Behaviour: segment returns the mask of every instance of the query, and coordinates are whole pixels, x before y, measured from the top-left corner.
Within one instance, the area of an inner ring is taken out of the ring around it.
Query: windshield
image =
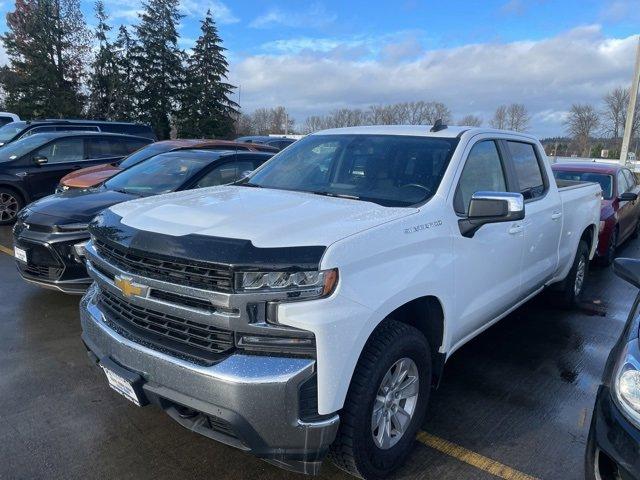
[[[245,185],[308,192],[374,202],[386,206],[407,206],[423,202],[435,194],[457,143],[458,139],[380,135],[312,135],[298,141],[276,156],[251,176]]]
[[[119,165],[120,168],[125,169],[135,165],[153,156],[172,150],[174,146],[168,143],[161,143],[155,144],[151,144],[137,150],[125,158]]]
[[[26,127],[26,122],[22,121],[17,121],[19,122],[14,122],[7,124],[0,128],[0,144],[4,144],[10,140],[19,133]]]
[[[178,151],[165,153],[153,157],[148,160],[133,166],[119,173],[104,183],[106,189],[143,196],[174,192],[213,161],[212,152],[194,151],[184,152]]]
[[[0,162],[14,160],[26,154],[50,141],[51,139],[50,135],[40,134],[31,136],[12,142],[4,147],[0,151]]]
[[[613,198],[613,179],[611,175],[597,173],[587,172],[561,171],[554,171],[554,175],[556,179],[563,180],[578,181],[599,183],[603,192],[603,198],[609,200]]]

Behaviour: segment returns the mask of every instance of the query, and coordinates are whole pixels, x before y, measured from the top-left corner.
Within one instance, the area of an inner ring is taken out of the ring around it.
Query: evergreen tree
[[[238,114],[238,104],[229,99],[235,87],[226,82],[228,71],[228,64],[224,53],[226,49],[221,45],[222,42],[210,10],[208,10],[205,18],[201,23],[201,35],[197,40],[192,53],[188,60],[186,82],[178,126],[179,135],[183,137],[228,137],[234,132],[234,119]]]
[[[0,73],[0,83],[6,94],[6,107],[24,117],[77,117],[82,114],[85,98],[82,92],[91,40],[80,6],[79,0],[16,0],[14,11],[7,14],[8,31],[0,37],[6,50],[9,60],[9,65],[4,67]]]
[[[177,25],[182,17],[178,10],[179,0],[149,0],[143,4],[143,11],[140,15],[140,23],[135,26],[137,41],[135,49],[135,76],[138,83],[137,100],[140,120],[150,123],[154,128],[158,137],[162,139],[169,138],[171,130],[171,120],[177,109],[178,99],[184,80],[184,70],[183,65],[184,53],[178,46],[178,38]]]
[[[113,106],[114,110],[114,119],[119,120],[130,120],[137,117],[136,98],[136,86],[134,56],[136,43],[130,35],[128,30],[124,25],[120,25],[117,37],[112,48],[115,59],[116,69],[116,80],[114,100]]]
[[[97,49],[92,66],[92,73],[89,82],[90,91],[89,104],[89,115],[94,118],[113,119],[115,114],[115,100],[117,92],[118,78],[118,68],[114,52],[108,38],[111,27],[107,23],[108,17],[105,11],[103,0],[98,0],[95,4],[95,10],[97,22],[95,37],[97,41]]]

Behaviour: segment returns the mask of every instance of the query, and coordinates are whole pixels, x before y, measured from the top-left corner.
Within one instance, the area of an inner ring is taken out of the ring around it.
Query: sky
[[[243,112],[248,113],[259,107],[284,105],[299,125],[307,116],[323,114],[339,107],[364,108],[371,104],[422,100],[443,102],[452,110],[455,120],[470,114],[481,116],[486,125],[499,104],[515,102],[526,104],[532,118],[530,132],[541,137],[564,134],[563,122],[572,103],[589,103],[598,106],[604,93],[616,86],[630,86],[640,23],[640,0],[489,0],[485,1],[381,0],[182,0],[181,47],[189,49],[199,34],[199,23],[208,8],[212,11],[228,54],[231,82],[240,87],[235,99],[239,97]],[[141,4],[139,0],[104,0],[113,25],[136,23]],[[0,1],[0,30],[5,29],[4,14],[12,9],[13,1]],[[81,1],[89,26],[94,24],[92,1]]]

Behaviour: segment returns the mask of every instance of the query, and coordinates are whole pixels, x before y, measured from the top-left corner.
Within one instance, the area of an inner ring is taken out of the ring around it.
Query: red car
[[[603,195],[601,214],[599,242],[597,253],[600,260],[604,265],[609,265],[615,257],[616,248],[629,238],[638,236],[640,232],[640,202],[638,198],[640,191],[640,186],[634,174],[627,168],[613,163],[579,162],[556,163],[552,167],[556,179],[563,180],[588,181],[599,183],[602,187]]]
[[[256,152],[277,153],[277,148],[266,145],[220,140],[194,139],[176,139],[156,142],[141,148],[119,162],[107,163],[78,170],[71,173],[62,178],[56,192],[75,188],[80,189],[92,187],[100,184],[121,171],[153,156],[173,150],[199,148],[213,150],[230,150]]]

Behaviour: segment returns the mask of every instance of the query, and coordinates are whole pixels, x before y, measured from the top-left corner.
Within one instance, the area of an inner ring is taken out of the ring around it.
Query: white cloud
[[[320,56],[301,49],[291,49],[289,54],[284,46],[271,54],[250,56],[233,63],[232,80],[242,86],[242,109],[249,111],[261,106],[285,105],[299,121],[312,114],[321,114],[338,107],[365,107],[370,104],[414,100],[436,100],[444,102],[452,109],[455,119],[472,112],[488,120],[497,106],[503,103],[520,102],[526,104],[533,117],[532,133],[543,136],[563,133],[563,115],[574,102],[599,103],[602,95],[613,87],[630,83],[636,38],[605,38],[599,26],[584,26],[548,39],[507,43],[477,44],[448,49],[423,51],[415,58],[383,58],[384,45],[378,58],[347,58],[329,55]],[[329,49],[334,45],[326,39],[324,48]]]
[[[238,23],[240,20],[232,11],[228,5],[220,0],[181,0],[181,8],[183,13],[188,16],[204,17],[207,10],[211,10],[215,21],[220,24],[229,24]]]
[[[249,26],[253,28],[271,28],[278,27],[307,28],[320,28],[332,24],[337,18],[337,14],[328,12],[322,4],[318,3],[306,6],[298,11],[286,11],[275,7],[270,9],[250,22]]]

